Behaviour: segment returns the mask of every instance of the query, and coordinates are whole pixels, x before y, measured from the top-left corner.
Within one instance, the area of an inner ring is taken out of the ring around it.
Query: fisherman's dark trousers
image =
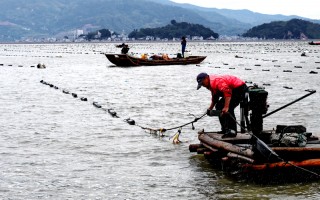
[[[232,94],[230,103],[229,108],[229,114],[224,114],[226,115],[219,116],[219,120],[221,125],[221,129],[224,134],[228,129],[231,129],[237,132],[237,126],[236,119],[235,115],[234,110],[240,103],[240,102],[244,100],[245,94],[246,90],[247,92],[247,88],[246,84],[232,90]],[[216,110],[222,110],[224,106],[225,101],[224,97],[221,97],[218,101],[215,106]]]

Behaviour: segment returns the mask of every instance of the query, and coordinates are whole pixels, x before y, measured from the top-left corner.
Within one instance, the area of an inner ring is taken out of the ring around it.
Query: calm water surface
[[[187,48],[194,55],[207,55],[207,59],[199,65],[142,67],[124,68],[114,66],[99,52],[119,52],[115,45],[107,43],[77,44],[0,44],[0,156],[0,199],[7,199],[320,199],[319,182],[275,185],[261,185],[234,180],[213,168],[202,156],[189,153],[188,148],[189,144],[198,143],[197,133],[200,129],[211,130],[219,130],[219,124],[217,118],[205,118],[195,124],[195,131],[188,126],[183,129],[180,138],[182,143],[174,145],[170,139],[177,131],[168,131],[162,139],[135,126],[130,126],[123,120],[130,117],[135,120],[139,125],[152,128],[168,128],[178,126],[193,120],[189,114],[201,115],[210,104],[210,93],[204,89],[196,90],[195,76],[201,72],[236,75],[247,81],[266,87],[271,111],[304,95],[307,88],[319,90],[320,80],[318,74],[309,74],[310,71],[320,72],[320,48],[315,46],[308,46],[306,42],[271,42],[225,43],[189,42]],[[309,131],[320,137],[319,114],[319,92],[265,119],[264,129],[272,129],[278,124],[305,125]],[[180,43],[133,43],[130,51],[138,54],[145,53],[168,53],[172,56],[180,50]],[[91,105],[95,100],[104,108],[113,108],[121,118],[113,118],[106,112]],[[87,102],[63,93],[63,88],[80,96],[88,98]],[[59,90],[40,83],[40,79],[59,87]],[[47,69],[39,69],[35,67],[39,62],[46,65]],[[307,51],[307,57],[300,56],[303,51]],[[293,72],[282,72],[289,69]],[[236,54],[243,58],[235,58]]]

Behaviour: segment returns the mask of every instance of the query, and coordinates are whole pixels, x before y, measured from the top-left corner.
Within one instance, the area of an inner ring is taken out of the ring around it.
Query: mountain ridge
[[[14,40],[23,37],[51,37],[78,29],[89,31],[96,29],[106,28],[120,33],[123,32],[128,34],[135,29],[146,28],[153,28],[165,26],[173,19],[179,22],[185,22],[199,24],[209,28],[220,35],[240,35],[256,25],[253,22],[245,21],[245,17],[235,17],[240,15],[247,16],[252,13],[252,16],[258,16],[254,12],[248,11],[241,11],[223,10],[212,8],[204,8],[191,5],[174,3],[168,0],[93,0],[89,1],[73,0],[66,1],[62,0],[14,0],[2,0],[0,8],[0,40]],[[264,16],[264,23],[270,22],[270,20],[277,20],[292,19],[288,16],[276,16],[259,14],[260,17]]]

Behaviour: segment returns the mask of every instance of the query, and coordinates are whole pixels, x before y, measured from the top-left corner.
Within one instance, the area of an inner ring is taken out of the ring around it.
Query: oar
[[[269,116],[289,106],[309,96],[315,93],[317,91],[315,90],[306,90],[308,93],[309,91],[309,93],[289,103],[273,111],[262,116],[262,118],[268,117]]]

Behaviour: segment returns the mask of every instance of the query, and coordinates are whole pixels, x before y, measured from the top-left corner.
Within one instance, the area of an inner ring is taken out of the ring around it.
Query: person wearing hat
[[[237,129],[236,118],[234,113],[234,109],[238,106],[244,97],[247,87],[244,81],[239,78],[235,76],[229,75],[209,75],[206,73],[200,73],[197,77],[197,84],[198,82],[197,90],[199,90],[202,86],[206,88],[210,91],[212,96],[210,105],[207,111],[207,114],[210,115],[210,112],[215,106],[216,110],[221,110],[221,114],[219,115],[219,119],[221,126],[221,133],[224,134],[222,137],[236,137],[237,133]]]

